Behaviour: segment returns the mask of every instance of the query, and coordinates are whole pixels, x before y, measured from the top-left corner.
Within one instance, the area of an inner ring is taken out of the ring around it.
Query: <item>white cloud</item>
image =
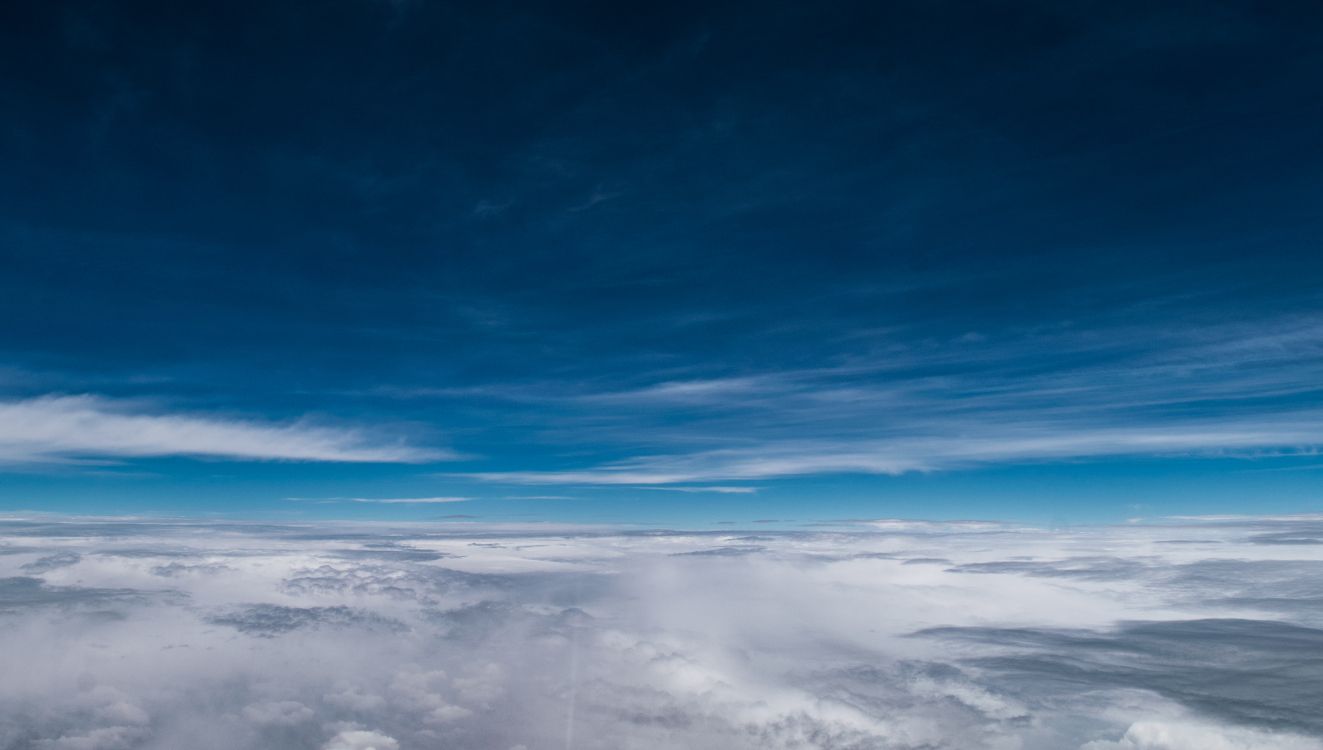
[[[0,403],[0,463],[55,462],[94,459],[163,456],[192,456],[250,460],[280,460],[348,462],[420,462],[454,457],[447,451],[419,448],[366,430],[315,425],[305,420],[286,423],[276,423],[149,410],[140,404],[115,401],[88,395],[50,396]]]
[[[543,494],[541,495],[517,495],[505,496],[504,499],[509,500],[575,500],[575,497],[567,495],[553,495]]]
[[[737,377],[718,379],[678,381],[669,381],[633,390],[615,391],[591,394],[580,397],[584,402],[616,403],[636,406],[713,403],[726,399],[773,393],[783,390],[784,386],[776,377]]]
[[[464,502],[470,501],[472,498],[464,497],[444,496],[439,497],[397,498],[351,498],[351,502],[364,503],[391,504],[440,504]]]
[[[1182,721],[1148,721],[1135,722],[1127,730],[1122,738],[1116,741],[1097,740],[1084,743],[1080,750],[1323,750],[1323,741],[1313,738],[1285,732],[1275,732],[1186,720]]]
[[[877,349],[817,367],[760,371],[694,372],[681,368],[652,383],[594,378],[485,386],[486,395],[536,408],[523,416],[552,435],[572,435],[576,444],[609,447],[624,460],[545,471],[488,471],[477,476],[493,481],[546,485],[627,485],[735,482],[829,473],[899,474],[993,464],[1017,464],[1123,456],[1309,454],[1323,446],[1323,411],[1283,401],[1316,392],[1323,365],[1323,319],[1311,315],[1228,324],[1157,329],[1143,324],[1090,330],[1064,326],[1000,332],[994,337],[960,337],[921,344],[876,340]]]
[[[111,726],[94,729],[82,734],[66,735],[52,741],[42,743],[41,747],[49,748],[53,750],[127,750],[136,746],[147,734],[143,729],[135,727]]]
[[[347,730],[339,733],[324,746],[324,750],[398,750],[400,744],[393,738],[375,731],[357,730]]]
[[[1318,517],[1298,516],[1043,530],[993,521],[873,521],[848,532],[657,533],[474,524],[452,533],[438,527],[326,524],[216,526],[202,522],[34,518],[1,521],[0,612],[5,624],[6,671],[0,675],[0,747],[242,750],[287,747],[357,750],[440,746],[460,750],[573,745],[581,750],[774,750],[891,747],[942,750],[1323,750],[1317,694],[1323,679],[1323,607],[1317,594],[1323,571],[1323,544],[1273,544],[1264,525],[1299,539],[1323,533]],[[152,571],[172,562],[196,565],[225,560],[209,575],[161,577]],[[80,562],[33,571],[23,567],[61,551]]]
[[[489,481],[536,485],[658,485],[718,481],[756,480],[817,474],[850,473],[893,475],[1001,463],[1080,459],[1133,455],[1233,455],[1253,450],[1286,446],[1311,446],[1323,441],[1323,415],[1297,414],[1291,418],[1259,423],[1212,423],[1128,428],[1073,428],[1069,425],[1012,425],[994,429],[970,427],[949,435],[912,435],[884,440],[767,441],[752,447],[641,457],[587,468],[559,471],[480,472],[467,475]]]
[[[715,485],[711,486],[644,486],[637,489],[660,491],[665,491],[702,494],[710,493],[717,494],[754,494],[758,492],[758,487],[723,485]]]

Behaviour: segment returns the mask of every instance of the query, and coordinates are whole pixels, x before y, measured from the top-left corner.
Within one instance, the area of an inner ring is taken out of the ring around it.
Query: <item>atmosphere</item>
[[[5,127],[0,132],[0,507],[18,510],[405,519],[432,515],[683,523],[913,514],[1111,521],[1164,512],[1320,510],[1318,445],[1323,444],[1323,230],[1319,15],[1308,3],[873,3],[816,10],[802,5],[455,4],[358,0],[321,3],[8,3],[2,13]]]
[[[1323,750],[1323,3],[1239,0],[959,0],[628,2],[513,0],[6,0],[0,16],[0,750]]]

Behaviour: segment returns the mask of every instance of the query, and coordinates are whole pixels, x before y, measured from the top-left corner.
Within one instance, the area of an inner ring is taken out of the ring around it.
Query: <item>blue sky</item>
[[[1323,254],[1319,253],[1323,52],[1316,45],[1317,9],[1244,3],[784,4],[455,4],[358,0],[315,4],[11,3],[0,11],[0,104],[0,510],[282,517],[531,519],[701,525],[761,520],[790,525],[881,516],[1029,518],[1063,523],[1194,512],[1291,512],[1323,509]]]

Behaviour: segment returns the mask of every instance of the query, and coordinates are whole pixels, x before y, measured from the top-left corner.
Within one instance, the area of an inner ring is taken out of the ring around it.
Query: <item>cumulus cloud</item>
[[[0,462],[13,463],[73,461],[83,459],[164,456],[204,456],[236,459],[356,462],[420,462],[453,458],[448,451],[420,448],[367,430],[316,425],[306,420],[286,423],[262,422],[195,414],[159,412],[135,403],[120,402],[90,395],[40,397],[24,400],[0,402]]]
[[[1260,534],[1314,534],[1319,520],[1237,518],[1050,531],[994,522],[861,521],[849,530],[720,533],[565,531],[474,525],[457,534],[429,526],[380,527],[128,521],[0,521],[0,544],[18,553],[0,556],[0,610],[8,668],[0,677],[0,748],[256,749],[558,748],[668,750],[1208,750],[1323,750],[1323,551],[1316,545],[1263,544]]]

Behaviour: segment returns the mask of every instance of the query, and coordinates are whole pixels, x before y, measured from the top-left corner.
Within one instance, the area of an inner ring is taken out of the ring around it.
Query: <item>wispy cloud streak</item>
[[[922,349],[907,346],[817,368],[662,382],[653,385],[568,396],[564,385],[547,389],[545,403],[561,421],[550,433],[617,446],[636,455],[562,470],[481,472],[481,480],[534,484],[659,484],[758,479],[825,473],[899,474],[992,464],[1123,456],[1240,454],[1261,451],[1304,453],[1323,443],[1323,419],[1316,402],[1323,376],[1323,323],[1311,317],[1175,330],[1120,328],[1111,330],[1026,332],[1014,339],[965,336]]]
[[[0,463],[38,463],[162,456],[191,456],[251,460],[329,461],[334,462],[423,462],[451,458],[450,452],[413,446],[370,430],[316,425],[306,420],[278,423],[153,410],[136,403],[125,403],[88,395],[43,397],[0,403]]]
[[[472,498],[462,497],[444,496],[446,497],[391,498],[351,498],[350,501],[358,503],[381,504],[442,504],[466,502]]]

